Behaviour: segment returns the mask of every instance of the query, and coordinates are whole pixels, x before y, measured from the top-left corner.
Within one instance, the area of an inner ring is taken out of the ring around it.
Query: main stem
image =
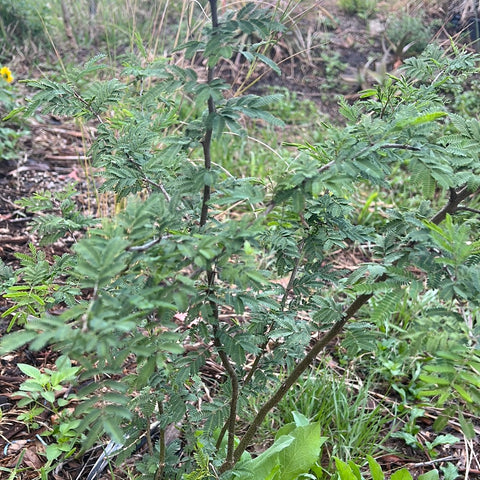
[[[219,312],[218,305],[214,298],[215,271],[211,266],[207,270],[207,280],[209,301],[212,311],[214,325],[213,329],[214,339],[214,344],[223,365],[230,379],[232,389],[230,403],[230,410],[227,425],[228,434],[227,445],[227,453],[225,463],[225,470],[232,468],[234,464],[234,450],[235,426],[239,388],[239,382],[234,368],[225,352],[219,336],[218,324],[219,320]],[[212,165],[211,156],[211,148],[213,129],[211,118],[215,113],[216,109],[213,97],[211,95],[208,100],[208,113],[210,118],[207,122],[205,133],[202,143],[204,158],[204,162],[205,170],[210,170]],[[204,185],[200,221],[200,228],[206,225],[208,218],[209,207],[208,203],[211,195],[211,185]],[[211,10],[212,26],[213,35],[219,24],[218,19],[217,0],[209,0]],[[207,82],[210,83],[214,80],[214,66],[209,66],[207,72]]]
[[[204,137],[202,143],[204,158],[204,166],[207,171],[211,169],[211,146],[213,130],[212,121],[208,121],[207,124]],[[202,227],[206,224],[208,215],[208,203],[210,199],[211,191],[210,185],[204,185],[200,222],[200,227]],[[218,28],[217,0],[209,0],[211,9],[212,25],[213,31]],[[216,111],[214,100],[211,95],[208,100],[208,112],[210,118]],[[209,66],[207,70],[207,83],[211,83],[214,78],[214,66]]]

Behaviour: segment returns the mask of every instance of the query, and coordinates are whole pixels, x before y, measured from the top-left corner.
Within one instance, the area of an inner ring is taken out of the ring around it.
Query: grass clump
[[[386,38],[397,57],[401,59],[419,55],[427,46],[431,42],[432,34],[431,28],[426,25],[424,19],[420,16],[413,16],[407,13],[403,13],[396,16],[387,23],[385,33]]]
[[[368,18],[373,15],[377,7],[377,0],[339,0],[339,7],[347,13],[354,15],[357,15],[362,18]]]
[[[55,15],[52,11],[52,6],[43,1],[27,0],[20,0],[13,2],[9,0],[0,0],[0,37],[2,46],[0,50],[0,54],[4,56],[12,51],[11,46],[12,44],[20,46],[27,42],[41,43],[46,41],[44,22],[52,26],[55,22]]]
[[[372,395],[373,383],[340,375],[328,367],[323,366],[312,371],[295,386],[279,404],[276,414],[279,421],[284,421],[292,416],[292,412],[298,411],[315,422],[319,422],[322,435],[327,437],[321,459],[321,463],[327,471],[332,471],[334,463],[333,456],[346,461],[362,462],[367,455],[375,456],[384,450],[382,446],[388,439],[390,431],[394,430],[396,413],[389,410]]]

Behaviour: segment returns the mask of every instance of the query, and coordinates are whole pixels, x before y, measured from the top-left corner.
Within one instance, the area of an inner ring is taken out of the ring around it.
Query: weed
[[[292,412],[296,409],[307,417],[319,423],[322,434],[327,437],[324,449],[324,461],[328,463],[331,472],[333,457],[338,457],[346,461],[350,460],[357,461],[365,456],[378,454],[382,449],[382,444],[389,438],[385,433],[387,424],[391,418],[395,418],[395,413],[386,415],[383,406],[379,404],[371,397],[369,392],[371,385],[368,381],[359,384],[344,377],[339,377],[327,367],[321,367],[311,371],[309,375],[298,383],[278,406],[277,413],[279,420],[289,418]],[[388,431],[393,427],[389,424]]]
[[[18,416],[18,420],[24,422],[31,428],[36,430],[41,427],[36,421],[46,409],[54,417],[51,427],[40,434],[44,437],[48,437],[51,443],[45,447],[45,454],[49,465],[60,456],[67,458],[73,454],[81,440],[81,436],[78,431],[81,421],[72,417],[71,413],[65,407],[75,400],[79,400],[75,395],[71,394],[58,397],[58,393],[65,389],[67,385],[75,379],[81,367],[73,367],[69,359],[61,355],[55,362],[55,370],[46,369],[42,371],[28,364],[17,364],[18,368],[29,377],[21,384],[20,389],[17,393],[22,399],[17,403],[20,408],[28,406],[28,410]]]
[[[336,457],[335,463],[340,480],[349,480],[362,479],[364,478],[360,470],[361,465],[351,462],[347,463],[337,458]],[[382,480],[386,477],[380,466],[372,456],[367,456],[369,474],[373,480]],[[391,475],[391,480],[412,480],[413,477],[407,468],[402,468]],[[451,468],[443,468],[444,480],[455,480],[458,476],[458,471],[452,464],[448,464]],[[419,480],[439,480],[440,476],[438,470],[434,469],[426,473],[420,475],[416,478]]]
[[[442,435],[437,435],[431,442],[425,439],[421,439],[419,435],[420,427],[415,422],[425,414],[424,410],[420,408],[413,408],[408,413],[408,419],[401,431],[393,432],[391,436],[394,438],[400,438],[410,447],[421,449],[427,454],[429,458],[435,458],[438,454],[436,447],[443,445],[453,445],[460,442],[460,438],[450,434]]]
[[[420,17],[410,15],[405,13],[395,17],[387,23],[385,31],[385,36],[391,47],[396,58],[402,59],[418,55],[424,50],[431,40],[432,34],[431,29],[424,24],[424,20]]]
[[[362,18],[367,19],[372,16],[375,12],[377,5],[377,0],[339,0],[339,5],[341,9],[350,14],[355,14]]]

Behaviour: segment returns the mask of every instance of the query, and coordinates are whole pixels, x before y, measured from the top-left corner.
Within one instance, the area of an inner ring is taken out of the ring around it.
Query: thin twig
[[[211,168],[211,147],[213,131],[213,127],[211,121],[206,128],[203,140],[201,141],[203,149],[205,171],[209,171]],[[211,186],[206,184],[204,186],[200,222],[200,227],[202,227],[206,224],[208,213],[208,203],[210,199],[211,191]],[[218,27],[218,23],[217,0],[209,0],[211,10],[212,24],[212,30],[215,31]],[[211,95],[207,101],[209,117],[215,113],[216,109],[213,97]],[[214,66],[209,66],[207,70],[207,83],[211,83],[214,78]]]
[[[415,151],[419,151],[422,149],[419,147],[417,147],[406,144],[402,144],[390,143],[392,144],[387,144],[381,145],[381,148],[386,149],[399,149]]]
[[[171,201],[171,197],[170,196],[163,185],[163,184],[155,182],[151,180],[146,177],[144,177],[143,180],[147,183],[159,189],[164,196],[167,202],[169,202]]]
[[[451,456],[446,457],[438,458],[423,462],[405,464],[410,468],[415,468],[429,466],[438,463],[450,461],[459,460],[459,457]]]
[[[480,210],[464,206],[460,206],[456,209],[462,211],[466,211],[471,212],[476,214],[480,214]]]
[[[99,123],[103,124],[104,122],[103,120],[98,113],[94,111],[90,104],[80,95],[77,91],[73,90],[73,95],[82,103],[86,106],[87,110],[95,116],[99,122]]]
[[[160,236],[159,238],[155,238],[148,242],[142,245],[136,246],[132,246],[127,248],[128,251],[142,252],[147,250],[160,242],[162,238]]]

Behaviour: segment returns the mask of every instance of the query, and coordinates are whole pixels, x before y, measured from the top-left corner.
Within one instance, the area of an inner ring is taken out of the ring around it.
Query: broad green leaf
[[[265,480],[272,480],[278,478],[278,475],[277,475],[281,468],[282,467],[278,464],[273,467],[271,471],[268,475]]]
[[[439,474],[437,470],[435,469],[429,472],[422,474],[418,476],[418,480],[438,480],[439,478]]]
[[[412,476],[407,469],[404,468],[392,474],[391,479],[392,480],[413,480],[412,477]]]
[[[380,466],[376,460],[368,454],[367,459],[367,460],[369,464],[370,470],[372,476],[372,480],[384,480],[384,474]]]
[[[20,363],[16,365],[24,374],[35,379],[41,383],[43,383],[45,379],[45,376],[40,370],[33,366],[28,364]]]
[[[451,463],[447,463],[444,467],[441,467],[442,472],[444,476],[444,480],[456,480],[460,475],[456,466]]]
[[[55,395],[53,391],[43,391],[41,394],[42,397],[48,402],[52,404],[56,403],[55,402]]]
[[[298,427],[289,434],[294,437],[294,441],[288,447],[278,453],[278,460],[281,467],[281,473],[277,480],[290,480],[296,477],[302,473],[307,473],[312,465],[318,460],[320,453],[321,446],[328,439],[325,437],[321,437],[320,423],[314,423],[312,424]]]
[[[357,478],[348,464],[339,459],[335,457],[334,459],[335,461],[336,468],[341,480],[357,480]]]
[[[468,403],[472,403],[473,401],[472,397],[470,395],[461,385],[455,383],[454,382],[453,387],[462,398]]]
[[[459,412],[458,419],[461,426],[462,431],[466,438],[470,440],[474,439],[476,435],[475,431],[474,426],[471,420],[465,418],[464,414],[461,412]]]
[[[45,454],[48,461],[53,461],[59,457],[62,453],[62,451],[57,444],[50,444],[46,446],[45,450]]]
[[[248,470],[251,474],[237,477],[242,480],[250,478],[252,473],[254,478],[262,479],[267,477],[278,464],[278,453],[289,446],[294,440],[293,436],[287,435],[281,437],[275,441],[273,445],[260,455],[253,459],[241,464],[242,469]]]
[[[459,438],[454,436],[455,435],[448,434],[444,435],[437,436],[431,444],[432,448],[437,446],[440,445],[444,445],[448,444],[453,445],[459,442],[460,440]]]
[[[20,385],[20,390],[26,392],[42,392],[44,388],[44,386],[47,382],[48,381],[47,377],[41,381],[33,380],[29,379],[27,380]]]
[[[307,425],[294,428],[288,435],[284,435],[275,440],[274,444],[264,452],[254,459],[241,462],[238,466],[235,478],[240,480],[273,478],[271,473],[276,473],[275,480],[291,480],[296,478],[303,473],[308,473],[309,469],[318,459],[320,452],[321,445],[326,441],[326,437],[321,437],[320,432],[320,425],[317,423],[312,423]]]
[[[304,426],[308,425],[310,422],[307,417],[306,417],[302,414],[301,413],[296,411],[292,411],[292,415],[294,419],[295,424],[297,427]]]
[[[281,427],[280,428],[276,433],[275,436],[275,440],[281,437],[282,436],[290,434],[296,427],[295,423],[293,422],[286,424]]]

